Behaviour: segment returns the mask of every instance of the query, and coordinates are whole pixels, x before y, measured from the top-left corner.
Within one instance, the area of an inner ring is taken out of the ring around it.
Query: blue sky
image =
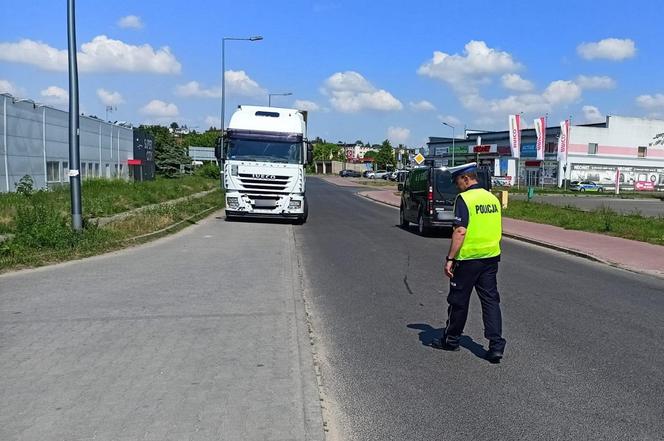
[[[203,130],[220,119],[220,38],[263,35],[263,42],[228,41],[226,49],[227,89],[227,116],[237,104],[267,104],[267,93],[293,92],[293,97],[273,97],[273,105],[310,108],[310,137],[320,136],[332,142],[361,140],[377,143],[387,138],[411,146],[422,146],[428,136],[450,136],[450,129],[440,123],[444,120],[462,129],[507,129],[507,114],[523,112],[527,122],[548,112],[550,125],[571,115],[574,122],[594,122],[608,114],[664,118],[664,60],[662,50],[661,4],[653,1],[551,2],[440,1],[436,2],[368,1],[130,1],[77,1],[81,111],[103,117],[107,103],[117,107],[111,118],[135,123],[176,121]],[[66,108],[66,2],[48,0],[16,1],[0,0],[0,15],[7,18],[0,29],[0,90]]]

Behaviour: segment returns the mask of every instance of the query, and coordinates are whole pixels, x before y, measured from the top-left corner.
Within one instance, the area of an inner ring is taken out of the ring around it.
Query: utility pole
[[[68,51],[69,85],[69,160],[70,168],[69,172],[71,203],[72,227],[75,231],[81,231],[83,227],[82,222],[81,191],[80,160],[79,135],[79,105],[78,82],[76,33],[75,28],[75,4],[74,0],[68,0],[67,9]]]

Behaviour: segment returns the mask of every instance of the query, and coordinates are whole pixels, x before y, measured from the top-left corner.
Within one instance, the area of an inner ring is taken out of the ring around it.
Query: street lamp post
[[[268,96],[268,107],[271,107],[271,97],[274,96],[291,96],[292,94],[292,92],[288,92],[284,93],[269,93]]]
[[[222,54],[221,52],[222,64],[221,75],[222,79],[221,88],[222,86],[221,95],[221,130],[222,152],[223,150],[224,135],[225,119],[225,94],[226,90],[225,83],[225,43],[227,40],[238,41],[258,41],[263,40],[263,36],[253,36],[247,38],[225,37],[222,38]],[[222,189],[224,184],[223,173],[223,156],[221,159],[221,183]]]
[[[456,165],[455,164],[455,127],[445,122],[442,122],[442,124],[443,124],[451,128],[452,128],[452,166]]]

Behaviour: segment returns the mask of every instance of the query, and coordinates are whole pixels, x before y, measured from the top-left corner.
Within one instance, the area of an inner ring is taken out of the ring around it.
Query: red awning
[[[129,159],[127,162],[128,165],[141,165],[142,163],[140,159]]]

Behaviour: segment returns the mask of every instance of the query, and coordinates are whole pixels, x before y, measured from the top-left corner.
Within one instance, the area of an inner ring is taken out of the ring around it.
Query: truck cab
[[[308,215],[308,206],[306,196],[305,165],[311,161],[311,148],[306,138],[306,113],[295,109],[242,105],[232,116],[224,136],[223,151],[223,185],[226,191],[226,220],[244,217],[284,218],[300,223],[306,222]]]

